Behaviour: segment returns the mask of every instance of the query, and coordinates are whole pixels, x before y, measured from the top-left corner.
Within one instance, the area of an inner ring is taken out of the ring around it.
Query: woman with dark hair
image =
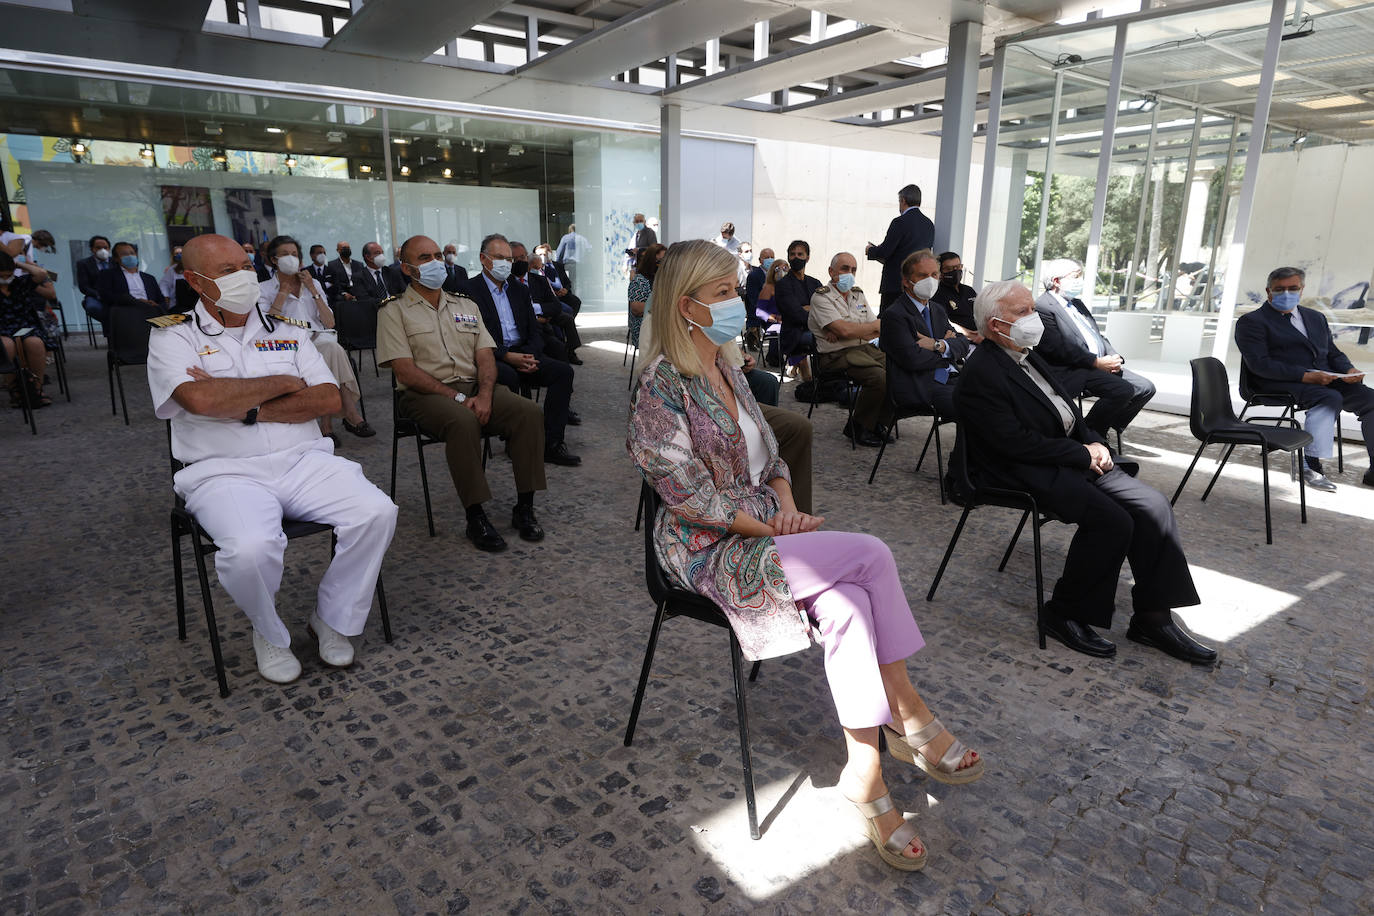
[[[37,396],[36,407],[50,406],[52,400],[41,392],[48,354],[57,344],[50,336],[50,325],[46,318],[51,311],[37,291],[38,285],[48,280],[47,271],[30,261],[17,262],[8,252],[0,250],[0,335],[7,354],[17,362],[27,374]],[[12,377],[5,381],[11,395],[11,407],[21,407],[19,385],[24,384],[24,378]],[[23,329],[32,329],[24,337],[16,339],[14,335]]]
[[[373,437],[377,433],[362,416],[359,408],[360,390],[351,361],[337,339],[334,314],[313,275],[302,265],[300,245],[293,237],[283,235],[271,239],[265,247],[266,263],[274,274],[260,285],[259,307],[266,313],[309,323],[313,331],[313,342],[339,383],[344,429],[359,437]],[[333,433],[331,419],[327,416],[320,419],[322,433],[339,444],[338,434]]]
[[[652,290],[652,282],[658,268],[666,253],[666,246],[656,243],[640,250],[628,288],[629,334],[632,345],[638,347],[641,329],[647,303]]]

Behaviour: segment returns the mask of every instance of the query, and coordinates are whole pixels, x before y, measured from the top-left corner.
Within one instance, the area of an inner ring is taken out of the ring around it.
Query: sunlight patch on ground
[[[1261,624],[1297,602],[1300,596],[1275,589],[1215,570],[1190,563],[1195,584],[1202,601],[1199,607],[1177,609],[1174,613],[1195,633],[1207,640],[1227,642]]]

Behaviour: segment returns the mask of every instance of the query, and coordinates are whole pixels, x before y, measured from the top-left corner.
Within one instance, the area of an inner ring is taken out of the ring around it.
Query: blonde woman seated
[[[324,293],[308,269],[302,267],[299,244],[291,236],[277,236],[268,242],[265,251],[267,263],[274,271],[273,276],[260,284],[259,306],[263,312],[309,322],[316,330],[312,340],[339,385],[344,428],[353,435],[365,438],[375,436],[376,432],[362,416],[359,408],[360,390],[352,364],[333,331],[336,321]],[[339,444],[338,436],[332,432],[331,416],[320,418],[321,432]]]
[[[744,326],[745,310],[735,291],[736,257],[706,240],[674,243],[656,275],[645,361],[632,407],[627,445],[633,459],[664,502],[654,530],[658,560],[678,584],[711,599],[724,611],[748,660],[770,658],[807,648],[813,639],[824,646],[826,675],[846,739],[848,758],[838,788],[863,813],[867,832],[884,860],[898,869],[915,870],[926,864],[926,849],[887,793],[882,774],[878,731],[885,728],[891,753],[945,783],[968,783],[982,776],[983,762],[946,731],[925,705],[909,678],[904,660],[925,645],[901,586],[893,557],[883,541],[865,534],[819,531],[824,519],[796,511],[787,467],[778,457],[776,442],[739,368],[733,340]]]

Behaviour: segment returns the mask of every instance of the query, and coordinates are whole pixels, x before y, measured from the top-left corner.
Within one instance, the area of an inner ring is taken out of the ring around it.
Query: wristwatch
[[[242,421],[244,425],[256,425],[260,407],[254,407],[248,410]]]
[[[454,396],[454,400],[458,403],[464,403],[468,397],[464,393],[460,392],[456,392]]]

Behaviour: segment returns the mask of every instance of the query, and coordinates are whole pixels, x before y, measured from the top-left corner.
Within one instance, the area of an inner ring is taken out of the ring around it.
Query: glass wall
[[[1366,307],[1372,275],[1361,215],[1374,205],[1374,151],[1302,127],[1317,112],[1359,100],[1304,77],[1322,62],[1318,42],[1282,42],[1269,124],[1262,138],[1251,138],[1251,122],[1272,5],[1262,0],[1244,0],[1210,10],[1136,14],[1125,19],[1125,52],[1111,149],[1103,143],[1117,22],[1007,43],[986,248],[988,264],[976,266],[980,279],[1038,279],[1040,264],[1054,257],[1088,261],[1095,197],[1105,190],[1105,207],[1097,243],[1098,270],[1083,297],[1120,351],[1140,364],[1183,373],[1190,358],[1221,352],[1236,366],[1230,319],[1263,304],[1266,273],[1275,266],[1294,265],[1309,271],[1304,304],[1325,310],[1340,343],[1358,364],[1374,365],[1370,342],[1374,311]],[[1250,143],[1264,142],[1254,190],[1248,239],[1241,258],[1232,244]],[[1098,187],[1103,155],[1108,156],[1106,189]],[[1222,301],[1232,274],[1233,303]]]
[[[21,70],[0,70],[0,104],[7,115],[0,141],[0,168],[8,211],[19,232],[43,227],[55,235],[60,249],[45,265],[57,271],[69,321],[83,319],[73,284],[75,261],[87,256],[87,239],[95,233],[137,244],[144,270],[160,276],[170,262],[170,249],[196,234],[213,231],[257,244],[278,233],[294,235],[303,245],[324,244],[331,259],[339,242],[348,243],[359,256],[365,242],[380,242],[389,263],[399,242],[414,234],[429,235],[442,245],[453,242],[470,274],[478,271],[477,249],[483,235],[497,231],[532,248],[541,241],[556,247],[574,225],[579,241],[576,288],[587,312],[624,309],[625,259],[635,211],[657,218],[659,200],[657,135],[569,127],[538,121],[499,120],[458,113],[392,108]]]

